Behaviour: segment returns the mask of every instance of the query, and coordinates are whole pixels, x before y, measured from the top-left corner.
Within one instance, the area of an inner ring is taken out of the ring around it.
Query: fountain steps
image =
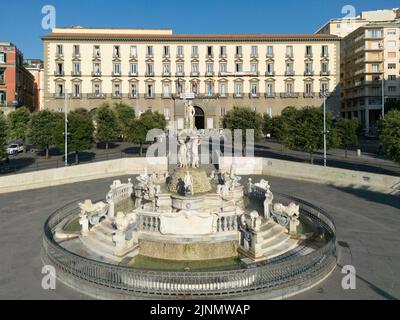
[[[289,238],[279,245],[272,248],[268,248],[262,252],[263,255],[269,259],[283,254],[297,247],[298,245],[298,241],[293,239]]]

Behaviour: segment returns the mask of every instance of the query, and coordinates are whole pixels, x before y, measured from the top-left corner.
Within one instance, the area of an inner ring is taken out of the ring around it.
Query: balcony
[[[114,72],[113,70],[112,75],[113,77],[117,77],[121,76],[121,72]]]
[[[287,71],[285,71],[285,76],[294,76],[295,74],[295,72],[291,70]]]
[[[215,99],[219,98],[219,95],[214,93],[207,93],[205,94],[198,94],[195,96],[197,100],[198,99]]]
[[[64,54],[62,53],[56,53],[55,57],[57,58],[55,59],[63,59],[64,58]]]
[[[206,54],[206,58],[209,59],[213,59],[214,57],[214,55],[212,54]]]
[[[312,92],[304,92],[303,95],[304,98],[314,98],[314,93]]]
[[[170,54],[163,54],[163,59],[170,59]]]
[[[145,95],[145,99],[155,99],[155,95],[153,94],[150,95],[146,94]]]
[[[227,54],[225,52],[224,54],[220,54],[219,57],[221,59],[226,59],[227,58]]]
[[[81,71],[72,71],[71,74],[71,76],[80,77],[81,75]]]
[[[65,98],[65,94],[63,93],[54,93],[53,96],[53,98],[58,99],[63,99]]]
[[[147,53],[146,55],[146,59],[153,59],[153,54],[151,53]]]
[[[235,59],[242,59],[243,56],[242,53],[236,53],[235,55]]]
[[[163,77],[170,77],[171,76],[171,72],[169,71],[164,71],[162,74]]]
[[[251,59],[258,59],[258,53],[252,53],[250,56]]]
[[[99,53],[93,53],[93,59],[101,59],[101,54]]]
[[[71,97],[71,99],[81,99],[82,98],[81,94],[73,94]]]
[[[154,77],[154,72],[146,72],[145,75],[147,77]]]
[[[295,56],[291,53],[292,54],[286,54],[285,57],[287,59],[293,59],[294,57]]]
[[[265,76],[267,76],[271,77],[275,76],[275,71],[266,71],[265,74]]]
[[[177,54],[176,57],[176,59],[183,59],[184,58],[184,54]]]
[[[274,57],[274,53],[266,53],[266,58],[269,59],[273,59]]]
[[[312,59],[313,58],[313,54],[311,53],[305,53],[305,58],[308,59]]]
[[[329,59],[329,54],[327,53],[321,53],[321,58],[325,59]]]
[[[64,74],[64,71],[55,71],[54,74],[54,76],[64,76],[65,72]]]
[[[135,94],[129,93],[128,96],[129,99],[138,99],[138,95],[136,92]]]
[[[185,75],[185,73],[183,72],[176,72],[175,76],[178,77],[184,77]]]
[[[320,76],[330,76],[330,71],[321,71],[320,74]]]
[[[281,93],[280,96],[282,98],[297,98],[299,97],[299,93],[291,92],[283,92],[285,93]]]
[[[212,71],[207,71],[205,74],[206,77],[213,77],[214,76],[214,72]]]
[[[233,96],[235,98],[243,98],[244,97],[242,93],[234,93]]]
[[[228,98],[229,95],[226,93],[220,93],[219,96],[219,98],[223,99]]]
[[[93,76],[91,77],[101,77],[102,75],[101,71],[92,71],[91,75]]]
[[[111,96],[112,99],[122,99],[122,94],[120,93],[112,93]]]
[[[249,98],[259,98],[260,96],[260,94],[258,93],[249,93]]]
[[[312,71],[305,71],[304,74],[304,76],[314,76],[314,72]]]
[[[198,53],[192,53],[191,56],[192,59],[196,59],[200,57],[199,56]]]
[[[199,76],[199,72],[197,71],[193,72],[191,72],[190,76],[193,77],[198,77]]]
[[[106,99],[107,95],[103,93],[88,93],[87,96],[88,99]]]
[[[267,92],[264,94],[265,98],[275,98],[276,97],[276,93],[274,92]]]
[[[137,77],[138,76],[138,72],[134,72],[130,71],[129,74],[129,76],[133,77]]]
[[[76,60],[80,60],[81,56],[80,53],[76,53],[72,55],[72,58]]]
[[[172,98],[172,94],[170,93],[163,93],[161,96],[162,99],[171,99]]]

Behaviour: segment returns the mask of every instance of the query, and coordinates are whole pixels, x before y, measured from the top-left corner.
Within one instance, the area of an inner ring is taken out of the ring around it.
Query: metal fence
[[[268,261],[261,263],[255,263],[247,268],[225,271],[176,271],[142,270],[100,262],[81,256],[66,250],[54,240],[53,235],[56,226],[66,218],[78,214],[77,202],[72,203],[58,210],[49,217],[44,226],[42,257],[44,263],[53,265],[56,269],[59,280],[90,296],[101,298],[121,298],[128,299],[136,296],[155,297],[192,298],[225,297],[261,293],[270,298],[282,297],[294,294],[311,286],[326,277],[334,268],[337,262],[336,249],[335,226],[330,217],[322,210],[300,199],[281,194],[277,196],[285,202],[294,201],[300,204],[302,213],[320,224],[330,236],[328,242],[321,248],[309,254],[290,257],[272,263]]]

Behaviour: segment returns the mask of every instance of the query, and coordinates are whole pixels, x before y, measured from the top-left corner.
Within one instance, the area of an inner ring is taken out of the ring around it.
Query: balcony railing
[[[224,59],[227,58],[227,54],[226,53],[224,54],[220,54],[219,57],[220,59]]]
[[[79,71],[72,71],[71,74],[71,76],[79,76],[77,77],[81,76],[81,71],[77,72]]]
[[[129,74],[131,77],[137,77],[138,76],[138,72],[134,72],[130,71]]]
[[[135,94],[129,93],[128,96],[129,99],[138,99],[138,97],[139,97],[137,93]]]
[[[275,98],[276,97],[276,93],[274,92],[267,92],[264,94],[265,98]]]
[[[243,57],[242,53],[236,53],[235,55],[235,59],[241,59]]]
[[[64,76],[65,72],[64,74],[64,71],[59,72],[61,71],[55,71],[54,74],[56,76]]]
[[[112,75],[114,77],[121,76],[121,72],[114,72],[113,70]]]
[[[260,97],[260,93],[249,93],[249,98],[259,98]]]
[[[243,98],[244,97],[242,93],[234,93],[233,96],[235,98]]]
[[[171,99],[172,98],[172,94],[170,93],[163,93],[161,96],[162,99]]]
[[[312,71],[305,71],[304,74],[304,76],[313,76],[314,74],[314,72]]]
[[[53,96],[55,99],[63,99],[65,98],[65,94],[63,93],[54,93]]]
[[[208,77],[213,77],[214,76],[214,72],[212,71],[206,71],[205,76]]]
[[[155,95],[153,94],[151,95],[145,94],[145,99],[155,99]]]
[[[111,96],[112,99],[122,99],[122,94],[120,93],[113,93]]]
[[[74,93],[76,94],[72,94],[71,99],[81,99],[82,97],[82,95],[80,94]]]
[[[314,97],[314,93],[312,92],[304,92],[303,95],[304,98],[313,98]]]
[[[185,73],[183,72],[176,72],[175,76],[178,77],[184,77]]]
[[[102,75],[101,71],[92,71],[92,74],[91,72],[92,77],[100,77]]]
[[[162,74],[163,77],[170,77],[171,76],[171,72],[169,71],[164,71]]]
[[[93,53],[93,59],[100,59],[101,58],[101,54],[99,53]]]
[[[294,76],[295,74],[295,72],[293,71],[285,71],[285,76]]]
[[[275,76],[275,71],[266,71],[265,74],[265,76]]]
[[[274,57],[274,53],[266,53],[266,58],[273,59]]]
[[[285,93],[281,93],[280,96],[282,98],[297,98],[299,97],[299,93],[291,92],[283,92]]]
[[[308,59],[312,59],[313,58],[313,54],[311,53],[305,53],[305,58]]]
[[[199,58],[199,54],[197,53],[192,53],[191,56],[192,59],[196,59]]]
[[[147,77],[154,77],[154,72],[146,72],[145,75]]]
[[[321,71],[320,74],[322,76],[329,76],[330,75],[330,71]]]
[[[88,99],[106,99],[107,95],[103,93],[88,93],[87,96]]]
[[[195,72],[191,72],[190,76],[191,74],[191,77],[198,77],[199,76],[199,72],[197,71]]]

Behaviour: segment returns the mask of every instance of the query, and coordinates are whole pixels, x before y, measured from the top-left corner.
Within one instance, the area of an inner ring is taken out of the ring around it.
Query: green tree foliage
[[[358,144],[358,136],[360,128],[360,123],[358,119],[354,118],[350,120],[348,119],[340,119],[334,122],[333,133],[337,134],[338,142],[337,144],[342,145],[345,149],[345,157],[347,157],[347,151],[349,146]]]
[[[233,133],[235,129],[242,129],[242,140],[243,152],[245,152],[246,146],[246,129],[254,129],[254,140],[255,142],[259,141],[262,135],[263,123],[263,118],[258,114],[254,111],[247,107],[234,107],[233,109],[227,112],[223,120],[223,125],[225,129],[229,129]]]
[[[95,136],[98,141],[106,143],[106,150],[108,150],[109,142],[114,139],[118,137],[120,130],[116,113],[108,104],[104,104],[98,108],[96,114],[95,120],[96,124],[96,132]]]
[[[68,151],[72,151],[75,152],[75,163],[77,164],[79,161],[79,152],[86,150],[91,149],[93,140],[94,127],[93,122],[88,112],[82,109],[78,109],[75,111],[73,111],[68,114]],[[64,150],[65,145],[64,132],[64,118],[59,120],[57,125],[55,129],[55,141],[56,145],[60,150]]]
[[[8,127],[6,119],[3,113],[1,111],[0,114],[0,160],[2,160],[5,156],[6,158],[6,151],[8,135]]]
[[[139,144],[140,148],[140,156],[143,152],[143,146],[146,142],[146,137],[149,130],[154,129],[159,129],[163,130],[166,128],[167,122],[162,114],[155,112],[154,113],[148,110],[141,114],[139,118],[132,119],[128,127],[129,128],[127,136],[128,141],[132,143]]]
[[[124,103],[117,103],[115,106],[115,110],[117,115],[118,123],[119,121],[120,135],[124,137],[122,138],[125,140],[128,134],[130,124],[135,118],[135,113],[134,109],[130,106]]]
[[[45,148],[46,154],[46,159],[50,158],[49,157],[49,147],[55,144],[55,129],[59,122],[62,117],[62,113],[57,113],[46,110],[38,112],[31,115],[31,119],[29,123],[28,132],[28,139],[30,142],[38,147],[42,147]]]
[[[21,107],[10,113],[7,118],[9,129],[10,138],[12,139],[16,139],[21,140],[25,142],[28,130],[28,127],[31,115],[29,110],[25,107]]]
[[[379,138],[381,142],[383,151],[387,156],[396,161],[400,162],[400,110],[392,110],[387,113],[384,118],[379,120]]]
[[[310,163],[314,162],[314,152],[323,148],[323,113],[321,109],[317,108],[308,107],[298,110],[292,107],[288,107],[283,110],[282,115],[284,125],[283,126],[283,140],[290,149],[299,150],[309,153],[310,157]],[[332,124],[332,119],[330,113],[328,112],[326,117],[327,141],[327,148],[334,146],[337,140],[335,137],[335,133],[331,132]]]

